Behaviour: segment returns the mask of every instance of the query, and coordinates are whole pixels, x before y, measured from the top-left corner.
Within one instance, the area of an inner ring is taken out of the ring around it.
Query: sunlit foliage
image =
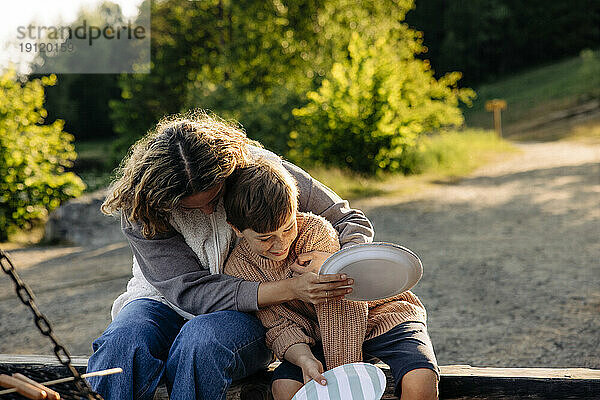
[[[415,146],[419,137],[425,133],[452,126],[460,126],[463,122],[463,117],[458,107],[459,100],[468,103],[475,93],[469,89],[458,89],[456,85],[460,77],[460,73],[450,73],[436,80],[428,62],[414,58],[414,51],[398,49],[401,45],[419,47],[418,34],[413,43],[389,42],[385,36],[377,38],[371,45],[354,31],[348,50],[348,57],[336,62],[318,90],[308,93],[309,103],[304,107],[293,111],[303,122],[291,135],[294,144],[293,157],[323,164],[349,168],[354,171],[371,174],[380,170],[394,172],[407,172],[413,167],[407,164],[404,156],[407,150]]]
[[[29,228],[34,221],[44,218],[48,212],[60,205],[63,200],[80,195],[86,185],[74,173],[65,171],[76,157],[71,135],[63,131],[63,121],[57,120],[50,124],[44,124],[47,113],[43,106],[44,100],[44,86],[54,85],[57,77],[51,76],[33,80],[23,84],[17,80],[14,71],[9,71],[0,76],[0,240],[6,240],[11,228]]]

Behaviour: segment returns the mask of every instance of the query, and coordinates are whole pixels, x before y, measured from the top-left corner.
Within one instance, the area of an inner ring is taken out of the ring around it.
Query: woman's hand
[[[332,253],[321,251],[316,250],[305,253],[299,254],[297,259],[289,268],[296,274],[302,274],[306,272],[313,272],[318,274],[321,267],[324,262]]]
[[[299,300],[313,304],[319,304],[329,300],[343,298],[343,296],[352,292],[352,288],[350,286],[354,283],[353,279],[347,277],[346,274],[337,274],[319,275],[314,272],[305,270],[306,267],[302,267],[294,264],[290,268],[294,273],[294,277],[280,281],[260,282],[258,289],[258,297],[257,301],[260,308],[283,303],[292,300]],[[317,270],[320,268],[319,259],[324,261],[329,253],[314,251],[306,254],[310,254],[309,258],[315,261],[314,267],[311,261],[311,269],[316,266]]]
[[[341,298],[352,291],[352,288],[344,287],[354,284],[353,279],[349,278],[344,274],[317,275],[315,272],[307,272],[301,275],[289,279],[293,282],[292,287],[294,298],[308,303],[317,304],[330,300]]]
[[[308,383],[312,378],[318,383],[324,386],[328,383],[325,378],[322,374],[324,370],[322,363],[314,357],[305,357],[300,362],[300,366],[303,372],[303,376],[304,384]]]

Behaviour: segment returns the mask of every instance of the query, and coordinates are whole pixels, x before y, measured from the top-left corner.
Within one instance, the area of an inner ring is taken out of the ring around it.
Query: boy
[[[363,357],[380,359],[390,365],[397,383],[396,393],[403,399],[437,399],[437,383],[439,374],[432,346],[426,331],[426,311],[416,295],[408,291],[394,297],[370,302],[335,300],[313,306],[298,300],[261,309],[256,313],[267,330],[266,339],[267,345],[283,363],[274,372],[272,389],[275,400],[288,400],[311,378],[325,386],[324,370],[348,363],[362,361]],[[300,253],[312,251],[335,252],[340,249],[336,232],[326,220],[312,214],[297,213],[297,187],[291,176],[278,164],[265,160],[260,160],[253,165],[236,170],[226,181],[224,203],[228,222],[240,240],[226,262],[224,272],[245,279],[263,282],[285,279],[293,275],[289,267]]]

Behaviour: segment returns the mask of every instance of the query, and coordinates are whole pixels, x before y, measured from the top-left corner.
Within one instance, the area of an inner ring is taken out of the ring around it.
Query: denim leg
[[[132,399],[151,400],[158,385],[164,373],[165,363],[169,349],[185,320],[167,305],[151,299],[138,299],[129,303],[123,308],[101,336],[93,342],[93,353],[88,362],[88,372],[117,367],[123,368],[123,373],[101,377],[95,377],[87,378],[93,389],[99,393],[106,400],[128,400]]]
[[[219,311],[213,313],[197,316],[186,323],[173,343],[168,359],[166,369],[167,384],[171,398],[179,400],[225,400],[227,390],[232,381],[245,377],[265,368],[273,358],[265,343],[265,331],[259,320],[253,315],[236,311]]]

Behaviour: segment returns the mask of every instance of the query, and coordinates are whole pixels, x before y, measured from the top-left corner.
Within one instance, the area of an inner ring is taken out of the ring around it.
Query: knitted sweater
[[[342,300],[329,301],[315,306],[296,300],[260,309],[256,314],[266,328],[266,342],[279,359],[283,359],[289,347],[298,343],[306,343],[312,346],[320,339],[323,345],[327,369],[348,363],[362,361],[362,345],[364,341],[379,336],[399,324],[408,321],[426,322],[426,313],[422,304],[415,295],[408,291],[394,297],[370,302]],[[260,282],[276,281],[292,277],[292,272],[289,267],[299,254],[315,250],[333,253],[340,249],[336,231],[324,218],[311,214],[297,213],[298,235],[290,250],[288,257],[282,261],[275,261],[264,258],[253,252],[245,238],[239,242],[227,260],[224,273]]]

